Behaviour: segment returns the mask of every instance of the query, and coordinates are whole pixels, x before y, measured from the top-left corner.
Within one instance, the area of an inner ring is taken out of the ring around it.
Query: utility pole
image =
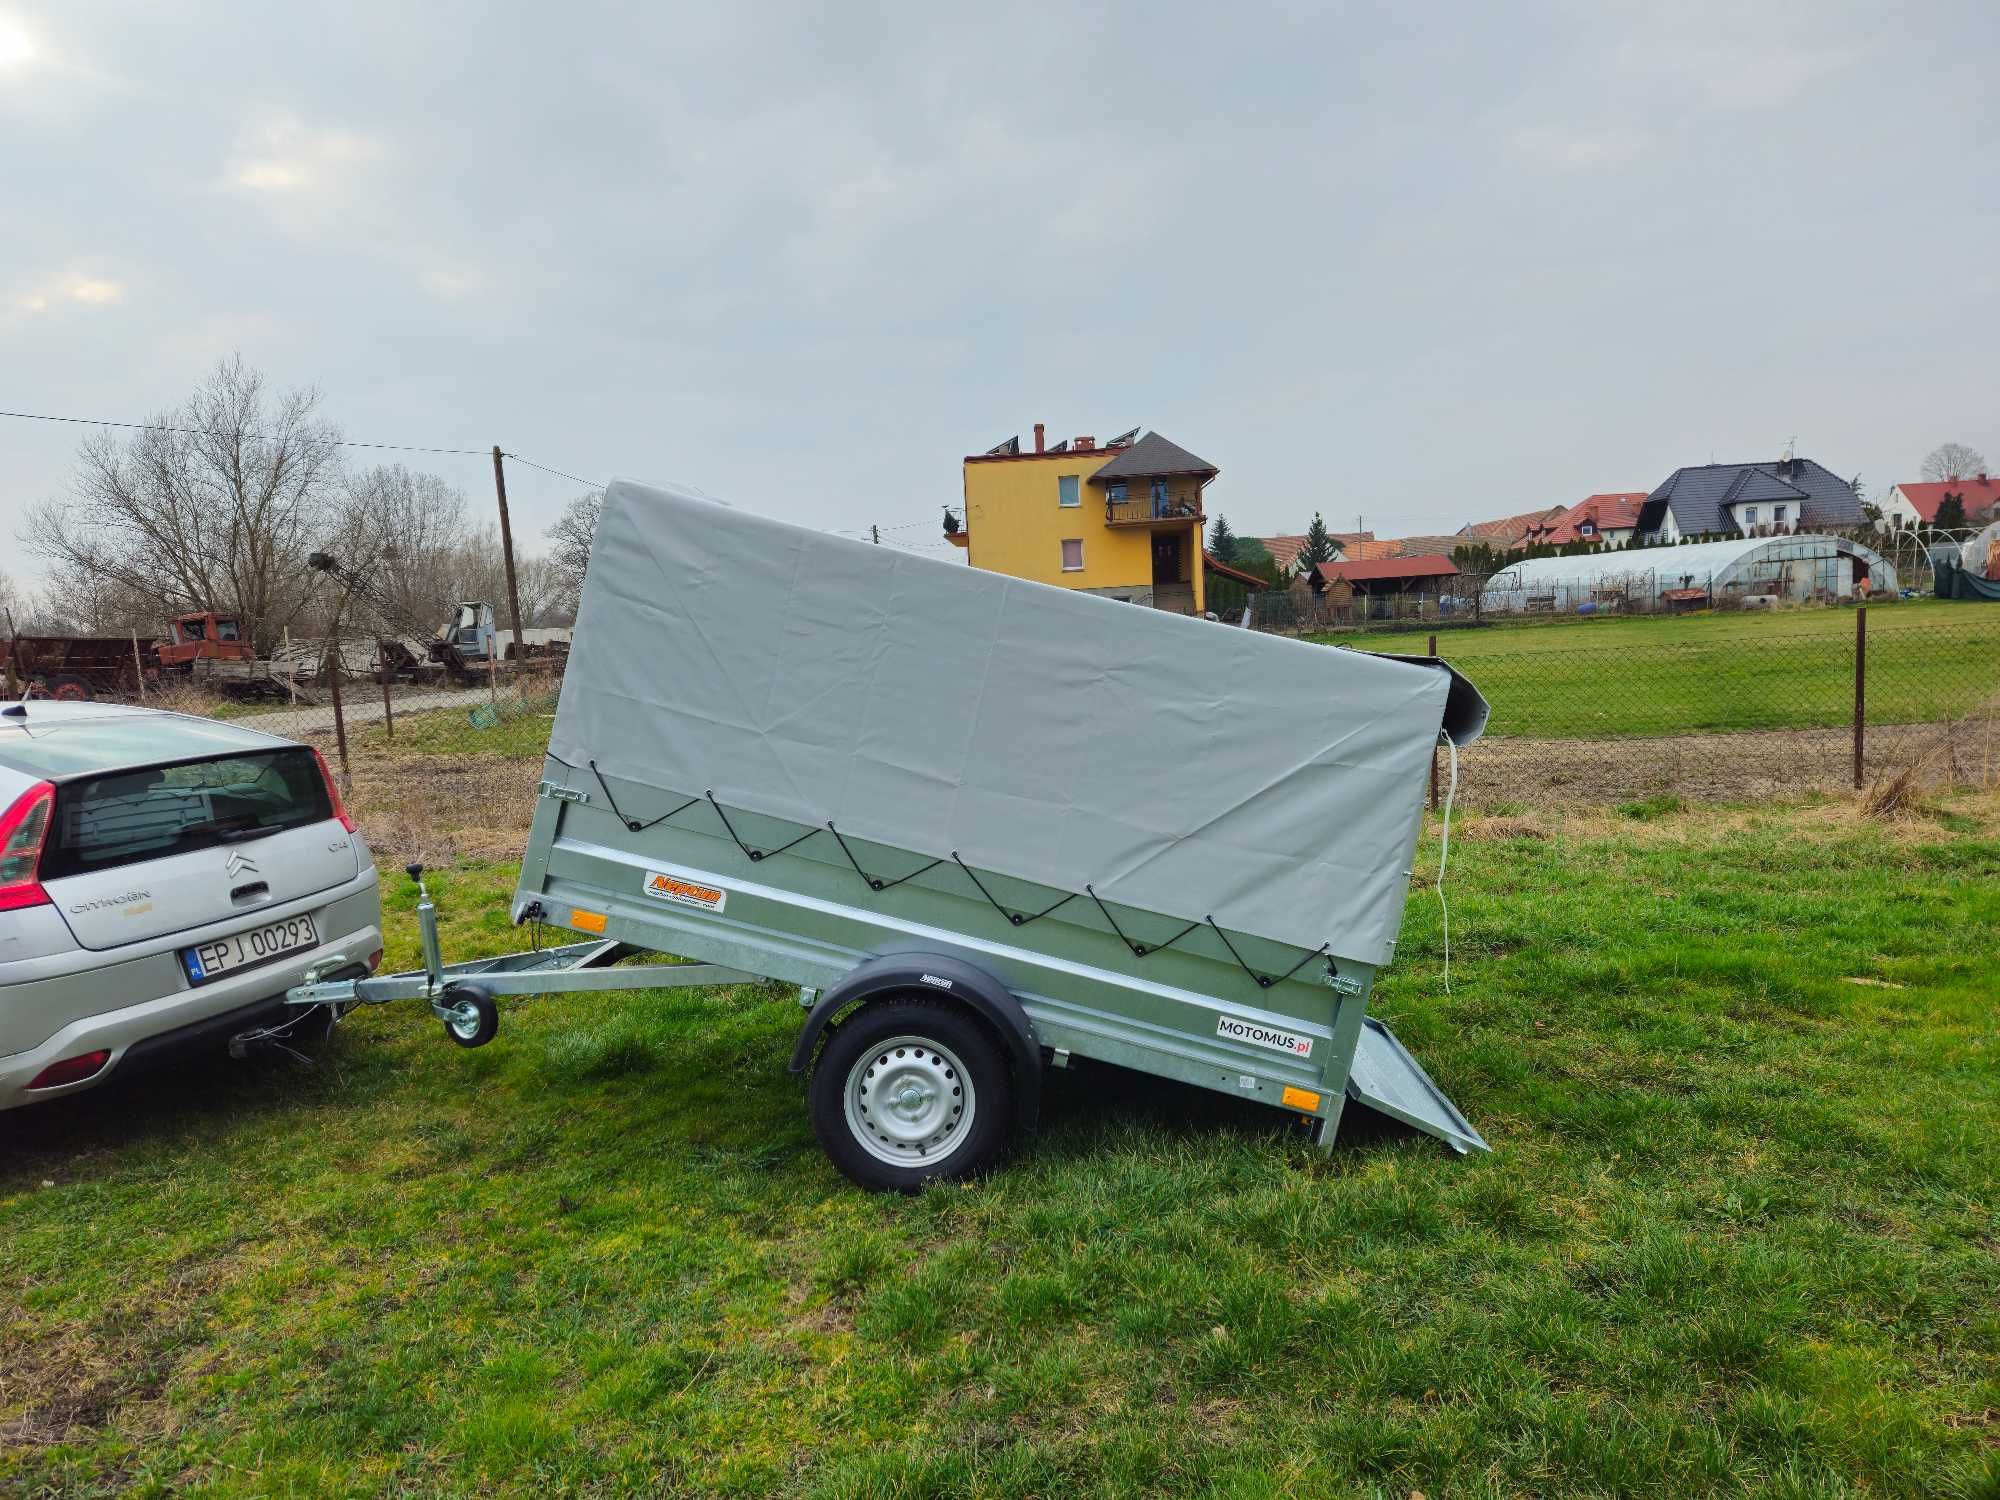
[[[512,613],[517,674],[526,668],[526,653],[523,639],[514,554],[505,484],[502,448],[496,444],[492,451],[509,606]]]

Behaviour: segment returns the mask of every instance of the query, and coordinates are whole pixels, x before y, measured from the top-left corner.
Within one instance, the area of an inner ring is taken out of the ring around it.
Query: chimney
[[[1096,445],[1094,436],[1088,435],[1079,435],[1073,441],[1073,448],[1078,451],[1093,451]]]
[[[1034,425],[1035,447],[1035,452],[1039,454],[1044,452],[1045,442],[1045,424],[1037,421]]]

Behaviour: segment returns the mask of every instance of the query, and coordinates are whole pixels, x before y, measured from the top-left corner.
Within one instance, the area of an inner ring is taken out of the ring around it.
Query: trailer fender
[[[935,954],[896,953],[865,961],[819,997],[802,1026],[789,1066],[791,1073],[803,1073],[810,1065],[821,1036],[841,1011],[870,1000],[903,993],[954,1000],[984,1018],[1004,1040],[1012,1063],[1017,1125],[1032,1131],[1038,1122],[1041,1092],[1042,1054],[1029,1017],[1019,1002],[994,976],[963,960]]]

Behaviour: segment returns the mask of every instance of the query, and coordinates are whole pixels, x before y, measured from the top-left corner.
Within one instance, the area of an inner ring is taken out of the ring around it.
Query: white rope
[[[1447,997],[1451,995],[1450,969],[1451,959],[1449,920],[1449,911],[1444,889],[1444,881],[1449,853],[1450,829],[1458,772],[1455,742],[1446,734],[1443,738],[1449,759],[1449,782],[1443,810],[1440,857],[1436,886],[1442,916],[1444,957],[1444,987]]]

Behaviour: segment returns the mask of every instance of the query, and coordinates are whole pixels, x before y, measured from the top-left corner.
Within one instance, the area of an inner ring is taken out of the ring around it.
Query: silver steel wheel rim
[[[875,1045],[852,1065],[843,1090],[846,1122],[853,1138],[875,1159],[898,1167],[933,1162],[955,1151],[971,1130],[976,1110],[976,1094],[961,1060],[950,1050],[925,1037],[900,1036]]]
[[[478,1008],[471,1001],[461,1001],[452,1006],[447,1023],[456,1036],[468,1040],[476,1036],[480,1030],[481,1020]]]

